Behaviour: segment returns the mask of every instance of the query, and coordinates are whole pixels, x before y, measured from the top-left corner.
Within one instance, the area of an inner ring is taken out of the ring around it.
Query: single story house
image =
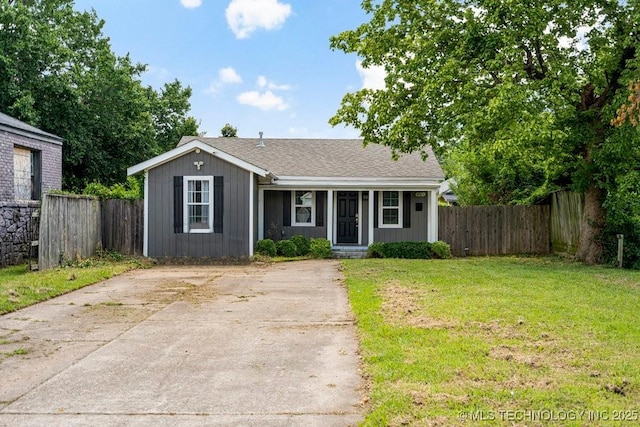
[[[455,186],[457,184],[454,178],[450,178],[443,181],[440,186],[439,193],[439,202],[447,206],[458,206],[457,195],[453,191],[452,186]]]
[[[253,255],[256,241],[266,238],[277,240],[295,235],[328,239],[334,248],[349,246],[366,248],[371,242],[406,241],[434,241],[438,239],[438,189],[445,175],[431,150],[424,161],[420,153],[406,154],[394,161],[390,147],[374,144],[364,147],[361,139],[265,139],[261,138],[231,138],[183,137],[175,149],[129,168],[128,175],[144,174],[145,236],[143,254],[152,257],[243,257]]]

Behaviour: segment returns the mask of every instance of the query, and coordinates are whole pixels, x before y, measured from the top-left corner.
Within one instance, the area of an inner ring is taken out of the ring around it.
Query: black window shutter
[[[291,192],[289,191],[284,191],[282,192],[283,198],[283,226],[291,226]]]
[[[379,212],[378,214],[379,192],[375,190],[374,195],[373,203],[374,215],[374,228],[378,228],[378,218]]]
[[[323,191],[317,191],[316,194],[316,226],[320,227],[324,226],[325,210],[325,200],[327,196],[327,192]]]
[[[224,183],[223,176],[214,176],[214,217],[213,219],[214,233],[223,233],[223,226],[224,204]]]
[[[174,176],[174,211],[174,233],[183,233],[183,176]]]
[[[403,228],[411,228],[411,191],[405,191],[403,195]]]
[[[41,152],[37,151],[31,151],[31,179],[32,187],[31,200],[41,200]]]

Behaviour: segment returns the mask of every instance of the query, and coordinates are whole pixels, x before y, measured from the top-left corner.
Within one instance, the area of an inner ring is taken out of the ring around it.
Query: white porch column
[[[145,169],[144,182],[144,198],[143,202],[144,206],[144,212],[143,247],[143,256],[148,258],[149,236],[149,171]]]
[[[433,242],[438,240],[438,209],[437,194],[437,190],[433,190],[429,191],[428,225],[428,229],[427,238],[429,242]]]
[[[371,245],[374,241],[374,208],[375,210],[374,201],[374,191],[369,189],[368,200],[368,245]]]
[[[264,240],[264,189],[259,187],[258,192],[258,240]]]
[[[327,233],[327,238],[330,242],[333,247],[333,240],[334,218],[333,214],[334,206],[334,201],[333,203],[334,195],[334,190],[327,190],[327,204],[326,202],[327,209],[326,217]]]

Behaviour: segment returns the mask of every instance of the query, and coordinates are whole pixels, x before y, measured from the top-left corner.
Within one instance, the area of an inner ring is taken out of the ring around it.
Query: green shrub
[[[277,255],[277,250],[276,245],[274,241],[270,239],[265,239],[263,240],[259,240],[256,244],[256,253],[262,255],[274,257]]]
[[[393,258],[416,259],[428,259],[432,258],[445,259],[451,258],[450,246],[445,242],[439,241],[432,243],[421,241],[402,241],[400,242],[390,242],[386,243],[378,242],[374,242],[368,247],[367,254],[368,258]]]
[[[288,257],[295,257],[297,254],[297,248],[295,244],[292,240],[281,240],[276,243],[277,254],[281,256]]]
[[[309,254],[310,248],[310,240],[302,235],[293,235],[290,240],[296,245],[297,251],[297,256],[305,256]]]
[[[96,196],[102,199],[120,199],[133,200],[142,199],[144,195],[143,192],[143,188],[138,178],[134,177],[128,177],[125,184],[118,183],[108,187],[99,183],[91,183],[86,186],[83,191],[83,195],[89,195]]]
[[[328,258],[332,258],[333,254],[331,250],[331,245],[329,240],[321,238],[311,238],[310,241],[310,253],[313,258],[322,258],[320,259]]]
[[[375,242],[370,245],[369,246],[367,250],[367,257],[370,258],[384,258],[384,246],[385,244],[381,242]]]
[[[449,244],[443,241],[436,241],[430,244],[430,257],[436,259],[448,259],[452,258],[451,250]]]
[[[430,243],[423,241],[403,241],[401,242],[393,242],[385,243],[383,247],[383,254],[385,258],[423,259],[430,259]]]

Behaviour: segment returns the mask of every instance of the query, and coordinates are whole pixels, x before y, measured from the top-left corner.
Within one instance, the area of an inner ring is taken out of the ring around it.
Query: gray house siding
[[[148,256],[155,257],[239,257],[249,256],[249,208],[250,172],[203,152],[198,153],[192,152],[150,170],[148,186]],[[174,180],[175,176],[223,176],[223,222],[222,233],[177,233],[174,229]],[[199,171],[193,162],[204,162]]]
[[[415,192],[410,192],[410,203],[410,227],[406,228],[374,228],[374,242],[411,241],[425,241],[429,238],[427,234],[428,208],[427,197],[416,197]],[[422,211],[417,211],[417,205],[422,203]],[[378,206],[373,207],[377,210]],[[404,214],[404,206],[403,211]]]
[[[323,226],[284,226],[284,210],[289,208],[284,206],[285,202],[283,193],[290,193],[290,190],[282,191],[265,190],[264,195],[264,237],[276,240],[287,239],[295,235],[301,235],[310,238],[326,238],[327,228],[327,221],[331,220],[331,216],[327,214],[327,192],[316,192],[316,205],[322,206],[321,213],[324,217]],[[316,223],[319,214],[318,209],[316,209]]]

